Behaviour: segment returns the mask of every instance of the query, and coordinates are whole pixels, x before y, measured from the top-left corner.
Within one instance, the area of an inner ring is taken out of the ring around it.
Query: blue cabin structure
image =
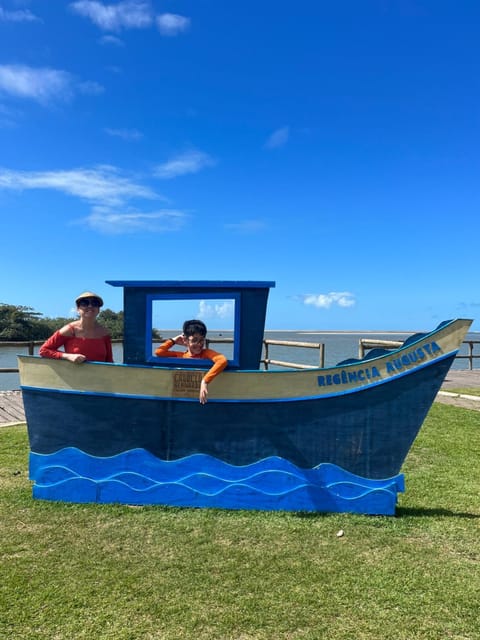
[[[155,300],[222,299],[235,301],[234,333],[234,351],[233,358],[229,360],[228,369],[254,370],[259,368],[261,358],[267,302],[270,288],[275,287],[275,282],[269,281],[126,281],[108,280],[107,285],[124,288],[124,364],[145,365],[178,366],[178,360],[174,358],[158,358],[152,355],[152,305]],[[182,367],[188,367],[211,366],[211,362],[195,360],[182,361]]]

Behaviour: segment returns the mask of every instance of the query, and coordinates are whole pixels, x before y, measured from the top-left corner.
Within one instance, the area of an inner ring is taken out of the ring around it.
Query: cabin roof
[[[202,291],[216,289],[223,289],[236,290],[260,288],[271,288],[275,287],[275,281],[222,281],[218,280],[212,281],[164,280],[160,281],[154,280],[108,280],[105,282],[111,286],[129,288],[172,289],[192,289],[196,291]]]

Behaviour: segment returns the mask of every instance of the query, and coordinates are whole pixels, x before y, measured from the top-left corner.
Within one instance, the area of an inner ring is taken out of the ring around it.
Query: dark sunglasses
[[[101,305],[100,301],[96,298],[85,298],[78,301],[78,307],[86,308],[89,306],[96,307],[94,308],[99,308]]]

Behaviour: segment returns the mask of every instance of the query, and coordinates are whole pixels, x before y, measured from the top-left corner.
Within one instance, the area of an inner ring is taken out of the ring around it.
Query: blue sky
[[[40,1],[0,0],[0,209],[2,217],[0,302],[29,306],[47,316],[69,315],[75,295],[87,288],[102,294],[109,309],[122,309],[122,290],[105,285],[105,280],[275,280],[270,296],[267,329],[424,331],[453,316],[476,318],[480,310],[478,254],[480,187],[478,152],[480,112],[480,4],[472,0],[306,0],[298,2],[247,0],[237,3],[220,0]]]

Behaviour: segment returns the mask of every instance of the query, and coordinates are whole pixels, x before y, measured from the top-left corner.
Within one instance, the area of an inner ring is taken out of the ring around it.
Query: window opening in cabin
[[[223,353],[232,364],[237,364],[239,349],[239,339],[238,318],[239,306],[236,293],[225,298],[191,295],[186,294],[182,299],[172,299],[167,296],[152,295],[147,306],[147,333],[151,338],[150,361],[157,364],[174,364],[170,361],[175,360],[175,365],[179,365],[178,359],[160,358],[154,355],[155,349],[168,338],[172,338],[182,333],[183,324],[185,320],[197,319],[203,321],[207,327],[207,340],[206,345],[218,352]],[[196,362],[182,361],[182,366],[192,366]],[[177,345],[171,349],[181,351],[184,347]]]

